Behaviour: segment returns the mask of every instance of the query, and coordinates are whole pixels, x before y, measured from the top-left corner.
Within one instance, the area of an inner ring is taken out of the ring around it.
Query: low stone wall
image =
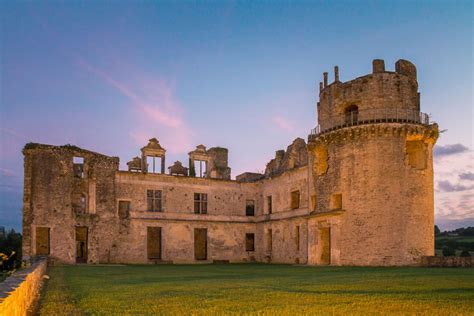
[[[15,272],[3,282],[0,283],[0,315],[16,316],[31,314],[34,304],[39,297],[39,293],[43,278],[46,270],[47,264],[46,260],[42,260],[33,264],[28,268]]]
[[[451,257],[431,256],[422,257],[421,265],[427,267],[474,267],[474,257]]]

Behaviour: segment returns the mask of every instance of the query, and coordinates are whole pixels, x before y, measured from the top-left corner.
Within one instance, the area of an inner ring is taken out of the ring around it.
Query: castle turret
[[[402,60],[396,61],[395,72],[387,71],[383,60],[373,60],[373,73],[345,82],[338,81],[338,68],[335,73],[336,81],[326,85],[327,77],[326,73],[317,108],[318,124],[309,137],[309,162],[311,166],[311,190],[314,197],[314,217],[311,221],[312,232],[319,241],[309,247],[309,262],[316,264],[365,265],[408,265],[418,263],[421,256],[434,255],[434,236],[433,169],[432,150],[438,136],[438,124],[430,124],[428,116],[420,112],[420,107],[416,68],[410,61]]]

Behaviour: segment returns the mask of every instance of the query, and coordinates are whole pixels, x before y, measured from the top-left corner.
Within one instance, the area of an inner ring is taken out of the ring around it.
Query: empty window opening
[[[88,228],[86,227],[76,227],[76,263],[87,263],[88,253]]]
[[[82,178],[84,177],[84,158],[82,157],[73,157],[73,172],[75,177]]]
[[[255,234],[253,233],[247,233],[246,235],[245,244],[245,248],[247,252],[255,251]]]
[[[300,248],[300,226],[298,225],[296,226],[295,235],[295,242],[296,248],[299,252]]]
[[[83,193],[82,192],[80,199],[80,208],[81,212],[85,213],[86,212],[87,202],[87,198],[85,194]]]
[[[344,112],[345,118],[345,124],[352,125],[357,124],[358,120],[358,107],[355,105],[351,105],[347,107]]]
[[[267,249],[270,253],[272,250],[272,229],[268,229],[267,232]]]
[[[412,141],[406,141],[406,151],[408,158],[408,162],[410,166],[416,169],[421,170],[426,169],[427,165],[427,151],[426,149],[427,145],[423,141],[419,140],[414,140]]]
[[[267,204],[268,214],[272,214],[272,196],[267,196]]]
[[[50,253],[50,228],[48,227],[36,227],[36,255],[49,255]]]
[[[333,194],[331,197],[330,205],[330,209],[333,210],[337,210],[342,209],[342,194]]]
[[[316,210],[317,203],[316,200],[316,195],[311,195],[311,210],[314,211]]]
[[[162,191],[160,190],[147,190],[147,211],[154,212],[161,212],[162,210]]]
[[[291,192],[291,209],[298,209],[300,206],[300,191],[299,190]]]
[[[253,200],[247,200],[246,203],[246,216],[254,216],[255,214],[255,201]]]
[[[207,194],[201,193],[194,193],[194,213],[199,214],[207,214]]]
[[[162,249],[161,245],[162,241],[162,236],[161,227],[147,227],[147,259],[161,260],[162,254]]]
[[[119,201],[118,206],[118,210],[119,218],[123,219],[128,218],[129,218],[131,206],[131,202],[129,201]]]
[[[150,156],[146,156],[147,170],[148,173],[164,173],[164,162],[163,157]]]
[[[195,228],[194,231],[194,247],[195,259],[198,260],[207,260],[207,229],[205,228]]]
[[[196,177],[206,177],[207,175],[207,161],[203,160],[194,160],[194,168]]]

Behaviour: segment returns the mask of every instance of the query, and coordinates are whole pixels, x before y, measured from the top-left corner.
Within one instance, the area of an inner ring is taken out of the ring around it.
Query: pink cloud
[[[135,113],[136,124],[130,124],[134,127],[129,132],[130,138],[134,140],[138,146],[146,145],[148,138],[157,137],[165,148],[174,154],[185,153],[192,149],[192,142],[193,134],[191,128],[185,119],[183,106],[179,102],[176,97],[174,86],[167,81],[162,79],[149,79],[144,76],[134,72],[127,74],[127,82],[117,80],[104,71],[93,66],[83,61],[79,61],[82,67],[100,78],[130,100]]]
[[[281,129],[289,132],[293,132],[294,130],[293,124],[288,120],[285,118],[281,116],[275,116],[272,118],[272,122],[276,124],[277,127]]]

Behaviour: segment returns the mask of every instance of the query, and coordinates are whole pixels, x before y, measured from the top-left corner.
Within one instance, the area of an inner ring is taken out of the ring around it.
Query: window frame
[[[149,212],[163,212],[163,194],[162,190],[148,189],[147,188],[146,196],[147,206],[146,211]]]
[[[194,193],[193,198],[194,196],[194,213],[197,214],[208,214],[208,194],[206,193]]]

